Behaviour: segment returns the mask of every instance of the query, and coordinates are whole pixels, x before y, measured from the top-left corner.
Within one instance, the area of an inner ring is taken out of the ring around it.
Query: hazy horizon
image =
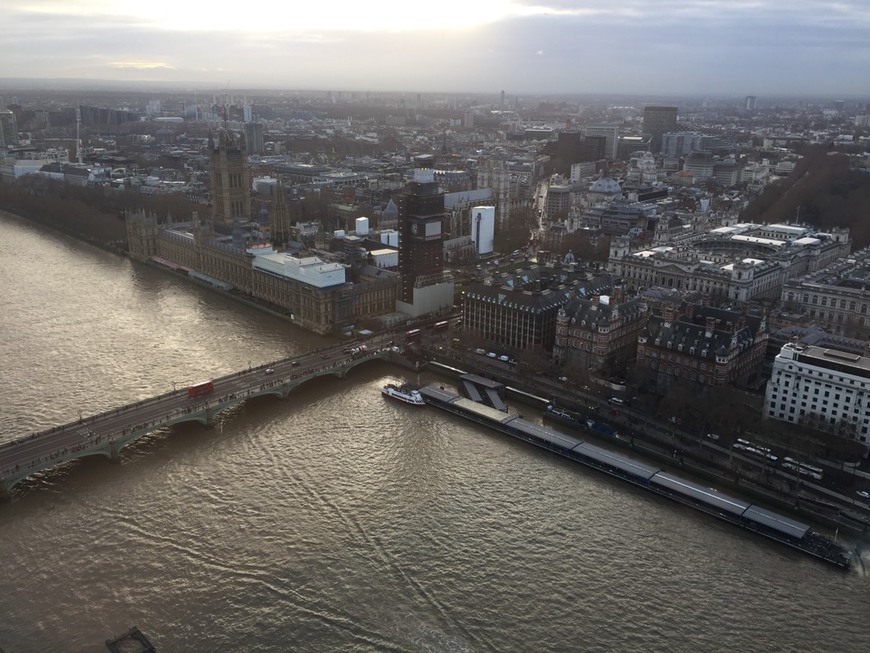
[[[249,96],[295,93],[303,95],[336,93],[345,94],[399,95],[448,96],[492,96],[494,100],[498,98],[500,89],[452,90],[437,89],[422,91],[417,88],[372,90],[368,88],[322,87],[261,86],[257,85],[224,86],[212,85],[207,82],[177,81],[69,78],[20,78],[0,77],[0,91],[7,92],[47,91],[61,93],[156,93],[179,94],[199,93],[207,95],[243,94]],[[594,102],[603,100],[665,104],[682,100],[734,100],[742,104],[747,94],[739,93],[699,93],[695,92],[673,93],[639,93],[630,91],[605,93],[589,92],[528,92],[512,89],[505,96],[509,101],[515,97]],[[863,94],[797,93],[757,94],[759,105],[768,105],[797,100],[826,102],[841,100],[870,104],[870,91]]]
[[[786,7],[770,0],[664,0],[654,4],[644,0],[625,0],[621,2],[554,0],[447,0],[423,5],[387,0],[366,3],[338,0],[319,6],[252,6],[248,12],[221,5],[193,6],[161,0],[144,3],[122,0],[34,0],[0,9],[5,28],[2,38],[9,79],[161,84],[212,89],[297,89],[389,92],[496,93],[503,89],[514,95],[728,95],[862,97],[870,91],[870,5],[854,0],[832,4],[815,0],[795,0]]]

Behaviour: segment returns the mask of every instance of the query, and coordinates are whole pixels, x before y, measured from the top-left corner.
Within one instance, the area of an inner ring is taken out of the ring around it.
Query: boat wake
[[[860,543],[852,550],[852,567],[855,572],[862,577],[866,577],[870,576],[870,546],[864,543]]]

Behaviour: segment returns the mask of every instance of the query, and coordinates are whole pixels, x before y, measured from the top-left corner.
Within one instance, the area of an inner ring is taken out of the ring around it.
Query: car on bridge
[[[265,374],[269,375],[274,373],[275,370],[272,368],[268,368],[265,370]]]

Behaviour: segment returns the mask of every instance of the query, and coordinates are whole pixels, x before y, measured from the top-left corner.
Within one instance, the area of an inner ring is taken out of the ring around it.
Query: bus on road
[[[212,380],[204,381],[189,386],[187,391],[189,397],[193,397],[200,396],[212,393],[214,389],[214,384]]]

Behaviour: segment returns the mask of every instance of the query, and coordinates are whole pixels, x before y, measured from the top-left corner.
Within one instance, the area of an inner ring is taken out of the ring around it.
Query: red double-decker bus
[[[432,325],[432,329],[433,331],[437,331],[447,329],[449,325],[449,321],[447,320],[443,320],[445,321],[439,321]]]
[[[214,391],[214,384],[212,380],[208,380],[191,385],[188,388],[188,397],[194,397],[209,394]]]
[[[405,335],[406,340],[409,340],[414,339],[420,336],[421,334],[421,330],[419,329],[413,329],[406,332]]]

